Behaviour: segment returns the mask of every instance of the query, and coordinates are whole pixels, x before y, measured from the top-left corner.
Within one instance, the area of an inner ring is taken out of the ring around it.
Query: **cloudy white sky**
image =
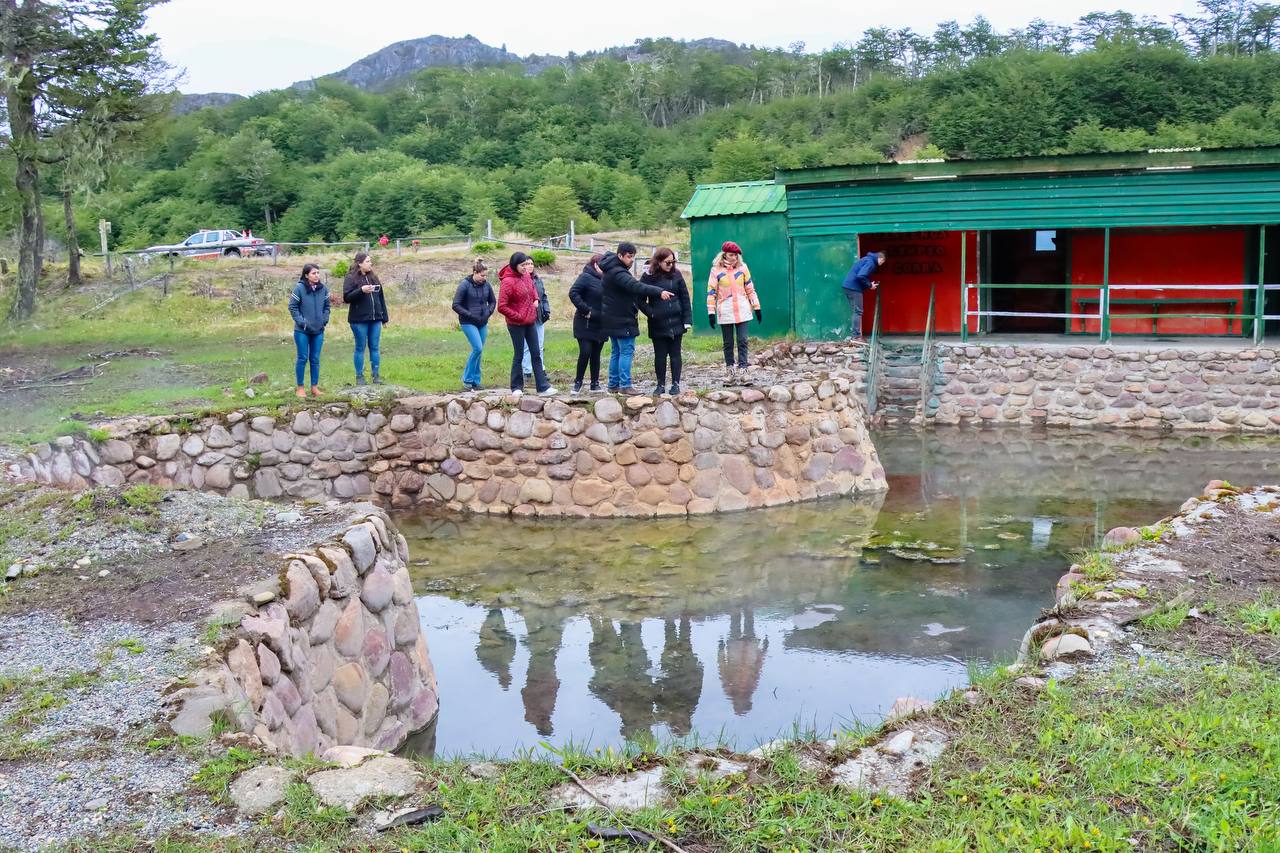
[[[751,0],[652,0],[642,3],[494,0],[478,3],[406,0],[172,0],[150,13],[151,30],[159,34],[165,59],[187,72],[179,87],[184,92],[230,92],[249,94],[336,71],[390,43],[433,34],[460,36],[470,33],[490,45],[503,45],[516,54],[580,52],[632,42],[636,38],[666,36],[689,39],[713,37],[774,48],[802,40],[810,51],[857,38],[864,29],[874,26],[910,27],[928,33],[938,21],[955,18],[965,22],[981,12],[1000,30],[1022,25],[1037,16],[1065,24],[1094,9],[1122,7],[1135,14],[1165,17],[1194,11],[1195,0],[1060,0],[1051,4],[993,0],[980,8],[936,0],[888,3],[853,3],[836,0],[787,0],[786,4]]]

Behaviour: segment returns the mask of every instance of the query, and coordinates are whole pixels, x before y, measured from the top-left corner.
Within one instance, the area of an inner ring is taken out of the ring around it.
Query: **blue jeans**
[[[488,326],[477,326],[469,324],[461,324],[461,328],[471,347],[471,352],[466,363],[462,376],[462,380],[465,385],[474,385],[478,386],[481,382],[481,361],[483,348],[487,338]]]
[[[310,363],[311,386],[319,385],[320,373],[320,358],[324,335],[323,332],[316,334],[309,334],[302,331],[294,330],[294,339],[297,352],[297,358],[295,367],[296,385],[300,386],[304,384],[305,367]]]
[[[610,337],[611,352],[609,361],[608,380],[608,388],[624,388],[631,387],[632,383],[631,371],[635,348],[635,337]]]
[[[367,346],[373,376],[377,378],[380,374],[380,337],[383,324],[379,321],[362,323],[350,323],[355,342],[354,351],[354,366],[357,377],[362,376],[364,371],[364,355]]]
[[[536,322],[535,324],[539,357],[543,360],[544,367],[545,369],[544,348],[544,341],[545,335],[544,328],[544,324],[540,322]],[[526,350],[522,363],[523,372],[526,377],[531,376],[533,372],[532,367],[531,354],[529,350]]]

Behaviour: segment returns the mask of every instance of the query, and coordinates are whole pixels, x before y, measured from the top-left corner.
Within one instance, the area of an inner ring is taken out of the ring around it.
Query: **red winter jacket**
[[[523,276],[513,270],[508,266],[504,266],[499,273],[500,284],[497,311],[503,315],[509,326],[524,326],[534,324],[537,319],[539,300],[532,276]]]

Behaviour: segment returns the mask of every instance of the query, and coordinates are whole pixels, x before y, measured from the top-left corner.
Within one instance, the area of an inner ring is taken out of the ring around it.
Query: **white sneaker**
[[[514,389],[510,392],[512,396],[519,397],[523,395],[523,390],[519,389]]]
[[[545,397],[549,397],[554,396],[560,392],[554,387],[548,387],[546,390],[539,392],[539,396]]]

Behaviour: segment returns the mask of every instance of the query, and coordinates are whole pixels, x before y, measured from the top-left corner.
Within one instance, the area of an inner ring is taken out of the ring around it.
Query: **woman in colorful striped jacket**
[[[762,312],[749,269],[743,261],[740,247],[732,241],[726,241],[712,266],[708,280],[707,305],[710,326],[714,329],[719,324],[722,332],[724,355],[729,382],[746,378],[748,351],[748,325],[753,314],[757,322],[762,322]],[[735,362],[735,339],[737,357]]]

